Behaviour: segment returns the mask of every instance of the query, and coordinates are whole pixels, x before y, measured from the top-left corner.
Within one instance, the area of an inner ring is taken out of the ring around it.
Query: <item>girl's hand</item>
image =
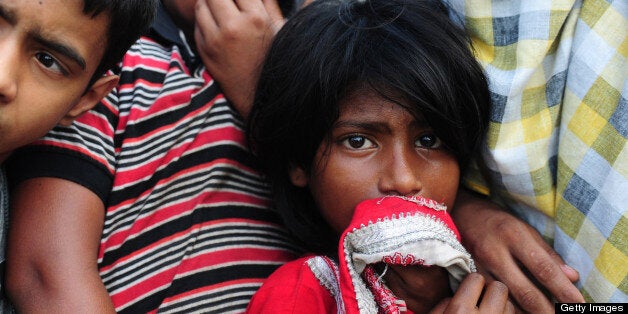
[[[447,298],[441,301],[430,313],[434,314],[447,313],[515,313],[514,305],[508,299],[508,290],[506,286],[500,282],[496,281],[491,281],[485,288],[485,280],[483,276],[476,273],[471,273],[463,280],[455,294],[452,298]]]
[[[416,313],[426,313],[442,300],[451,296],[451,290],[449,286],[449,276],[445,268],[434,266],[430,267],[410,266],[389,265],[388,269],[384,277],[386,284],[397,297],[405,301],[408,308]]]

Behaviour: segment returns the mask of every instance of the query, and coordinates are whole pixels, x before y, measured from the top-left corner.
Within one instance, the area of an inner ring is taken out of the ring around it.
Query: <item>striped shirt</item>
[[[220,89],[186,44],[182,34],[161,10],[149,36],[140,38],[126,54],[119,70],[120,82],[116,89],[91,111],[66,128],[57,127],[45,137],[17,155],[11,170],[21,177],[52,176],[71,180],[89,188],[101,197],[107,209],[98,257],[100,274],[117,310],[123,313],[166,312],[242,312],[264,279],[283,263],[294,258],[296,250],[275,214],[268,208],[270,197],[267,184],[254,168],[255,164],[246,146],[241,119],[221,93]]]
[[[581,277],[577,284],[588,302],[628,302],[628,63],[628,2],[616,0],[517,1],[449,0],[462,17],[471,34],[478,58],[487,71],[493,100],[491,120],[482,163],[491,184],[487,186],[478,173],[468,173],[465,183],[471,188],[486,193],[518,214],[533,226],[548,240],[567,263],[577,269]]]

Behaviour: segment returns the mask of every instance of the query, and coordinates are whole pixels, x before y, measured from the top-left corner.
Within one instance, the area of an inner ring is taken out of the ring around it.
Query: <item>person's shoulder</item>
[[[149,81],[162,83],[163,75],[172,67],[173,51],[173,45],[169,45],[155,37],[148,35],[144,35],[137,40],[127,51],[121,63],[117,74],[121,74],[121,78],[120,83],[125,84],[131,83],[127,80],[133,80],[139,77]]]
[[[308,261],[315,256],[311,255],[307,255],[292,261],[288,262],[281,266],[270,275],[265,281],[263,287],[266,288],[271,288],[277,286],[284,286],[289,285],[296,284],[302,280],[302,276],[313,275],[308,265]]]
[[[145,34],[135,41],[131,47],[127,50],[127,54],[135,55],[152,56],[163,54],[172,50],[172,46],[175,44],[170,44],[169,42],[161,40],[159,37],[152,36],[149,34]]]
[[[319,281],[311,270],[308,262],[316,256],[309,255],[285,264],[279,268],[266,280],[262,286],[253,297],[246,312],[249,313],[262,313],[270,309],[283,313],[292,312],[299,312],[305,309],[312,312],[326,312],[331,309],[335,309],[335,301],[329,292]]]

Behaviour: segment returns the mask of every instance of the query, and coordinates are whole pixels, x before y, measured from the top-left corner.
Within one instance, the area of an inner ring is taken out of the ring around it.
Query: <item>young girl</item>
[[[277,35],[263,67],[248,127],[249,141],[273,187],[275,206],[292,232],[313,254],[287,264],[275,272],[255,295],[248,308],[250,312],[270,311],[275,312],[425,312],[450,295],[463,277],[474,270],[473,261],[460,243],[459,236],[446,210],[452,207],[458,188],[461,167],[469,161],[487,127],[489,97],[486,80],[469,49],[469,42],[463,31],[449,21],[447,9],[439,2],[418,0],[317,0],[294,16]],[[474,310],[483,287],[482,277],[473,275],[460,286],[449,305]],[[479,310],[502,311],[506,309],[507,289],[496,284],[487,287]]]

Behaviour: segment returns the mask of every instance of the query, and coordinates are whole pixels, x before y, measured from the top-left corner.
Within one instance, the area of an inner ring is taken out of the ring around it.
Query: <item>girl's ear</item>
[[[71,125],[73,121],[85,112],[92,108],[103,98],[118,84],[119,78],[117,75],[109,75],[102,77],[92,84],[92,86],[83,94],[79,100],[60,121],[59,124],[63,126],[67,126]]]
[[[300,167],[295,166],[291,166],[291,168],[289,172],[290,179],[293,185],[303,188],[307,186],[308,182],[308,178],[305,171]]]

